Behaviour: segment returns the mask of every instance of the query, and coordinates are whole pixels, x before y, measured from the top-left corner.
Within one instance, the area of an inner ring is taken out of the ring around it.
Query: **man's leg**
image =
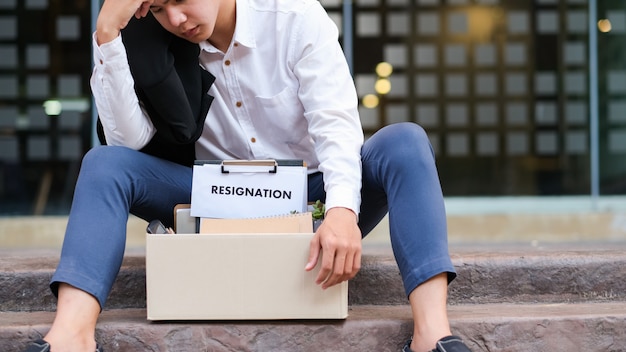
[[[59,265],[51,281],[51,288],[58,297],[57,311],[52,327],[44,339],[53,346],[53,350],[72,351],[95,350],[94,334],[97,318],[105,302],[121,266],[125,248],[127,220],[130,212],[146,220],[158,219],[168,226],[173,226],[173,208],[176,204],[190,202],[192,168],[168,162],[128,148],[107,146],[94,148],[86,154],[82,164],[69,217]]]
[[[367,140],[362,148],[363,178],[362,203],[360,217],[360,225],[364,236],[375,227],[388,210],[392,248],[402,276],[405,290],[410,302],[414,321],[414,331],[412,349],[416,352],[431,351],[439,339],[450,334],[450,330],[447,315],[447,285],[456,275],[448,253],[446,218],[442,193],[432,151],[426,135],[422,128],[412,122],[386,126]]]

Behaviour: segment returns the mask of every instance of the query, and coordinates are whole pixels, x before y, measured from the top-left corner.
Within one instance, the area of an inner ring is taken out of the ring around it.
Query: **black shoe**
[[[31,342],[27,348],[24,352],[50,352],[50,344],[44,340],[42,339],[38,339],[38,340]],[[95,352],[104,352],[104,351],[101,346],[97,343],[96,344],[96,348]]]
[[[50,344],[42,339],[40,339],[30,343],[26,350],[23,352],[49,352],[50,350]]]
[[[448,336],[439,340],[436,344],[436,348],[430,352],[472,352],[462,341],[460,337],[456,336]],[[412,338],[407,341],[401,352],[413,352],[410,347],[412,342]]]
[[[412,338],[410,338],[403,347],[401,352],[413,352],[410,348],[410,346],[412,342]],[[27,350],[26,352],[28,352]]]

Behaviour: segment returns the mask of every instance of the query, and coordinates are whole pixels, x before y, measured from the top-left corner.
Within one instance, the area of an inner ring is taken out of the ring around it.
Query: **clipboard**
[[[202,218],[254,218],[284,215],[292,213],[301,213],[307,211],[307,165],[301,160],[283,160],[265,159],[263,160],[199,160],[194,163],[193,170],[191,205],[190,216]]]

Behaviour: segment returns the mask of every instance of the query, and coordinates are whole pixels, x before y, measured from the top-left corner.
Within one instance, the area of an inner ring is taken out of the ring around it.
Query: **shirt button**
[[[253,137],[250,139],[252,143],[255,143],[256,142],[256,138]]]
[[[100,64],[103,64],[103,60],[101,59],[99,60]]]
[[[231,60],[227,60],[223,63],[227,66],[229,66],[231,62],[229,61]]]
[[[238,43],[234,43],[234,47],[238,47]]]
[[[243,102],[240,101],[236,102],[236,106],[239,107],[243,106],[242,105],[242,103]]]

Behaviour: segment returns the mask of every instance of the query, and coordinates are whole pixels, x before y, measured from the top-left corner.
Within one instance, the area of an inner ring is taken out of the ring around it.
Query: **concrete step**
[[[123,352],[128,351],[294,351],[398,351],[412,332],[409,306],[363,306],[352,306],[346,321],[324,321],[166,322],[152,323],[145,320],[146,312],[142,309],[104,310],[97,326],[97,339],[107,351]],[[587,302],[563,304],[465,304],[452,306],[448,309],[453,332],[462,337],[474,352],[483,351],[583,351],[588,352],[624,351],[626,347],[626,305],[621,302]],[[40,337],[46,333],[53,318],[52,312],[0,312],[0,352],[21,352],[28,341]]]
[[[544,303],[626,301],[626,244],[615,244],[595,246],[581,244],[560,246],[537,247],[525,245],[490,247],[483,245],[474,248],[470,246],[454,247],[450,251],[459,276],[450,286],[450,304],[485,303],[529,303],[540,302]],[[23,251],[0,251],[0,311],[49,311],[55,309],[55,300],[48,288],[48,283],[58,260],[58,252],[27,250]],[[356,278],[349,282],[349,305],[403,305],[407,303],[399,273],[389,247],[365,246],[362,269]],[[145,255],[139,250],[128,250],[123,265],[108,302],[107,309],[145,308]]]

